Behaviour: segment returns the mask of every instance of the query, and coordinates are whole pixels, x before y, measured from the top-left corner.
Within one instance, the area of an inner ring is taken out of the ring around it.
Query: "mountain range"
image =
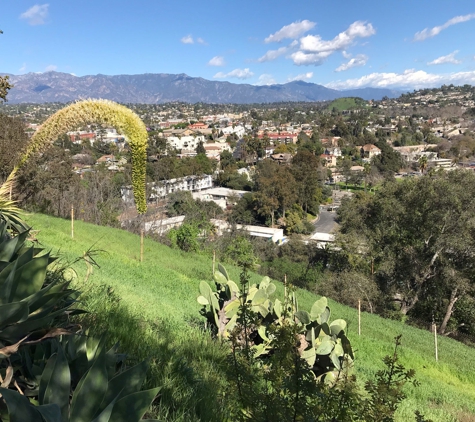
[[[308,102],[332,100],[343,97],[358,97],[368,100],[379,100],[386,96],[390,98],[397,97],[403,92],[389,89],[367,88],[339,91],[321,85],[299,81],[295,81],[283,84],[257,86],[249,84],[236,84],[224,81],[212,81],[199,77],[191,77],[185,74],[162,74],[116,75],[111,76],[99,74],[79,77],[68,73],[51,71],[43,73],[30,73],[22,75],[9,75],[14,87],[10,92],[8,98],[10,103],[25,103],[66,102],[89,98],[103,98],[122,103],[144,103],[153,104],[177,101],[192,103],[202,102],[207,103],[239,103],[243,104],[300,101]]]

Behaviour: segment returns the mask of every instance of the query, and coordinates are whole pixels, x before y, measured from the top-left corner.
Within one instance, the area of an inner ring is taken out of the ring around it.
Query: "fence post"
[[[140,262],[143,262],[144,243],[144,231],[142,228],[141,232],[140,243]]]
[[[434,322],[433,326],[434,334],[435,353],[435,359],[437,363],[438,361],[438,349],[437,332],[436,325]]]
[[[361,333],[361,300],[358,300],[358,334],[360,337]]]
[[[71,209],[71,238],[74,238],[74,207],[72,204]]]

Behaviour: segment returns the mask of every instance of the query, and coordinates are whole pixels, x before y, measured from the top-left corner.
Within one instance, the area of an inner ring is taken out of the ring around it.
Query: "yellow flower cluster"
[[[146,213],[145,185],[146,171],[146,154],[148,135],[144,123],[136,114],[126,107],[108,100],[85,100],[77,102],[62,109],[50,117],[32,137],[26,151],[12,174],[28,160],[31,155],[41,151],[50,145],[62,134],[70,130],[89,123],[101,123],[115,128],[121,133],[127,137],[131,149],[132,161],[132,182],[136,206],[139,213]]]

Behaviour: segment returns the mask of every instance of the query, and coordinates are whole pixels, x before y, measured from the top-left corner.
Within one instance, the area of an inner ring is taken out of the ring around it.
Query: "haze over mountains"
[[[280,85],[267,85],[261,86],[246,84],[237,84],[221,81],[212,81],[197,77],[191,77],[185,74],[161,74],[117,75],[111,76],[98,74],[79,77],[66,73],[52,71],[44,73],[30,73],[22,75],[9,75],[14,87],[9,94],[9,103],[20,103],[68,102],[88,98],[102,98],[124,103],[163,103],[173,101],[216,103],[263,103],[289,101],[322,101],[351,96],[371,100],[379,100],[385,96],[393,98],[398,96],[403,92],[389,89],[367,88],[340,91],[327,88],[321,85],[299,81],[295,81]]]

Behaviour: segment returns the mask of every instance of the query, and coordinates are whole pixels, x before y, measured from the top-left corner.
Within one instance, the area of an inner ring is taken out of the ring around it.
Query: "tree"
[[[5,76],[1,77],[0,78],[0,102],[6,102],[7,100],[7,96],[10,89],[14,86],[10,84],[8,75]]]
[[[0,113],[0,182],[5,181],[15,166],[19,161],[21,154],[24,150],[28,142],[28,137],[25,131],[25,124],[18,118],[9,117],[2,113]]]
[[[197,154],[202,154],[206,155],[206,149],[205,149],[202,141],[201,140],[198,144],[198,145],[195,150]]]
[[[418,161],[420,170],[423,175],[426,169],[427,169],[428,163],[428,159],[426,155],[422,155],[419,159]]]
[[[355,200],[344,202],[339,210],[343,248],[347,247],[354,238],[358,239],[358,250],[364,254],[367,264],[374,263],[374,273],[380,287],[389,302],[396,303],[403,316],[414,313],[430,322],[433,316],[440,325],[440,332],[444,333],[452,318],[456,302],[466,296],[473,297],[475,273],[473,262],[475,255],[475,235],[473,230],[475,210],[475,175],[469,171],[457,170],[450,172],[438,172],[432,177],[408,178],[399,183],[387,182],[374,195],[358,196]],[[462,324],[474,324],[475,321],[457,321]]]
[[[310,211],[314,215],[318,214],[319,207],[318,198],[322,195],[319,195],[318,170],[320,163],[319,159],[309,151],[304,150],[299,152],[293,157],[292,162],[291,171],[297,184],[297,201],[306,213]]]
[[[259,214],[271,217],[271,225],[274,226],[275,214],[279,209],[284,217],[286,209],[294,203],[297,197],[296,190],[296,182],[290,170],[287,166],[282,166],[270,160],[265,160],[259,163],[256,173],[255,181],[256,185],[256,191],[255,198],[258,204],[258,212]]]

